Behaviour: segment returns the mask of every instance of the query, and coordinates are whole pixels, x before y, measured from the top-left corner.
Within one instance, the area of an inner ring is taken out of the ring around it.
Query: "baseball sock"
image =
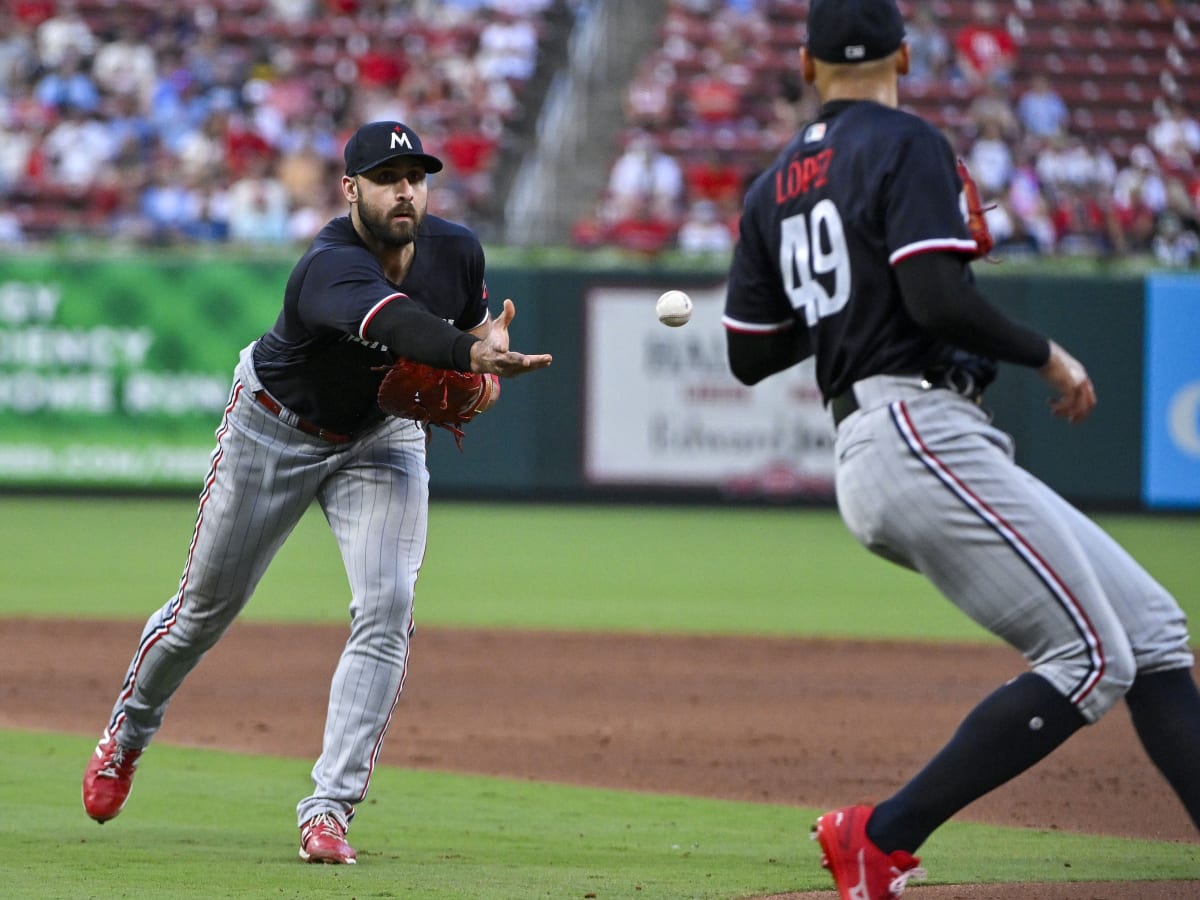
[[[1027,672],[994,691],[968,714],[951,739],[913,779],[894,795],[877,806],[867,826],[867,836],[885,853],[898,849],[914,852],[935,829],[964,807],[1039,762],[1087,722],[1077,708],[1043,678]]]
[[[1196,765],[1200,756],[1200,694],[1188,668],[1138,675],[1126,696],[1134,727],[1150,759],[1165,777],[1179,797],[1194,823],[1200,829],[1200,768]]]

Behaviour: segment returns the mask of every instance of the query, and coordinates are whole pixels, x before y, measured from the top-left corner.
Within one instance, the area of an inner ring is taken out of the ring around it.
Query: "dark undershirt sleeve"
[[[470,347],[480,339],[458,328],[419,306],[407,297],[401,296],[388,303],[374,315],[367,327],[367,339],[384,343],[395,356],[409,359],[435,367],[466,372],[471,371]]]
[[[763,334],[726,331],[727,354],[732,374],[743,384],[752,385],[771,375],[793,366],[811,355],[808,329],[798,325],[782,331]]]
[[[1049,359],[1049,343],[1047,338],[1033,329],[1010,318],[985,298],[974,286],[966,259],[959,254],[950,252],[929,252],[908,257],[897,263],[894,269],[905,307],[915,322],[934,335],[965,350],[999,360],[1034,368],[1042,366]]]

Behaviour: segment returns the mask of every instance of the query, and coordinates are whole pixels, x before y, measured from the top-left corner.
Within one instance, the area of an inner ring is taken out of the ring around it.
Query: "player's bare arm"
[[[470,347],[471,371],[477,373],[489,373],[504,377],[512,377],[549,366],[553,360],[551,354],[539,354],[527,355],[510,349],[509,325],[515,316],[515,305],[511,299],[505,299],[502,312],[496,319],[488,321],[477,328],[486,332],[482,334],[472,331],[480,339]]]

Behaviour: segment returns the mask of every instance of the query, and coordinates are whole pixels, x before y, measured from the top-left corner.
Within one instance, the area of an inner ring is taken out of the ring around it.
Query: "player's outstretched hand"
[[[1042,378],[1058,392],[1059,396],[1049,403],[1054,414],[1073,424],[1083,421],[1095,407],[1097,400],[1093,385],[1084,366],[1052,340],[1049,359],[1038,371]]]
[[[550,354],[529,355],[510,350],[508,327],[515,315],[515,305],[511,299],[505,299],[501,315],[491,322],[487,336],[471,346],[471,369],[477,373],[490,373],[503,377],[512,377],[549,366],[553,360]]]

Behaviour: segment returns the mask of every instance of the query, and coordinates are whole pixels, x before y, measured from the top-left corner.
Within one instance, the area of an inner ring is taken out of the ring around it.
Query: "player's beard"
[[[371,206],[361,199],[358,202],[359,219],[365,231],[382,246],[396,248],[412,243],[426,212],[415,204],[394,204],[384,210]],[[393,218],[399,214],[409,215],[409,219],[399,219]]]

